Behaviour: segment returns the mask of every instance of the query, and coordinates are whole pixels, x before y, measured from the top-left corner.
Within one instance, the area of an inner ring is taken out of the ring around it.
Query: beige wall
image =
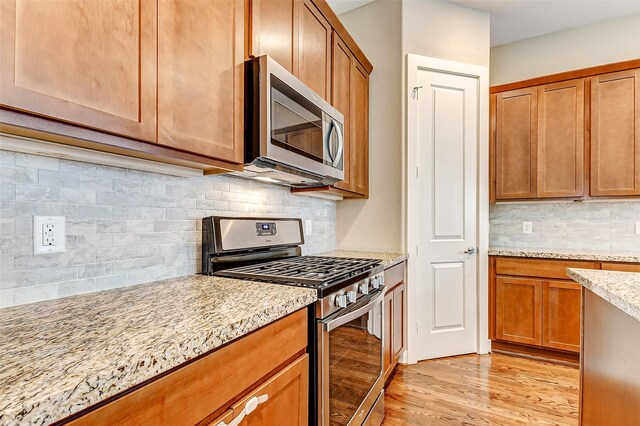
[[[401,78],[402,68],[401,29],[401,2],[390,0],[379,0],[370,4],[340,16],[340,19],[373,65],[374,69],[370,77],[369,90],[370,125],[369,140],[370,198],[366,200],[346,200],[337,202],[337,244],[339,248],[402,251],[402,120],[401,116],[402,106]]]
[[[441,1],[405,0],[403,4],[403,52],[484,66],[489,66],[490,26],[490,17],[489,13],[476,10]]]
[[[558,32],[496,47],[491,50],[491,59],[490,80],[492,86],[549,74],[632,59],[640,58],[640,14],[636,14],[591,25]]]

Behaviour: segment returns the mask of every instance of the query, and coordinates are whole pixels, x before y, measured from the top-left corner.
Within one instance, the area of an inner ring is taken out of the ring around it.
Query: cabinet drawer
[[[630,272],[640,272],[640,264],[618,263],[602,263],[601,268],[603,270],[619,271]]]
[[[508,258],[498,257],[496,260],[496,275],[523,276],[545,278],[570,280],[566,273],[566,268],[597,269],[597,264],[593,262],[580,261],[550,260],[515,258]]]
[[[306,309],[302,309],[201,358],[90,412],[70,422],[72,426],[85,425],[94,426],[144,424],[180,426],[185,425],[192,426],[206,419],[222,409],[236,398],[297,354],[304,350],[307,344],[307,332]]]
[[[388,290],[391,290],[395,286],[405,280],[405,261],[398,264],[389,268],[384,271],[384,276],[385,284]]]

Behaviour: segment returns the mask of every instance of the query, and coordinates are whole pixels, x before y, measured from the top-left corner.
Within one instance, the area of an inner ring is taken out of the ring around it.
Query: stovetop
[[[375,269],[376,273],[382,271],[381,261],[349,258],[309,256],[299,256],[290,258],[217,271],[215,275],[241,279],[258,280],[282,284],[315,288],[324,291],[330,289],[334,289],[354,277],[371,272]]]

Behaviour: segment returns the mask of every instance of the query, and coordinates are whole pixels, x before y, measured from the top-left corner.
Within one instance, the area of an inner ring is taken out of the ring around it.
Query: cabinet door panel
[[[352,177],[352,168],[353,170],[351,139],[352,139],[351,122],[352,73],[354,66],[354,58],[344,42],[340,38],[334,31],[333,35],[332,70],[332,95],[331,100],[334,107],[344,115],[344,151],[343,149],[344,179],[340,182],[335,183],[335,187],[345,190],[354,191],[354,187]]]
[[[233,407],[235,418],[242,412],[248,400],[254,397],[268,396],[267,400],[259,405],[253,412],[246,416],[240,424],[242,426],[304,426],[308,424],[308,390],[309,368],[309,356],[306,354],[277,374]]]
[[[538,280],[526,279],[516,279],[499,276],[496,280],[496,339],[539,346],[542,342],[542,282]]]
[[[354,61],[355,65],[353,72],[352,119],[352,160],[353,164],[352,179],[354,183],[354,192],[367,196],[369,193],[369,77],[367,73],[358,63]]]
[[[195,2],[188,2],[177,0],[164,0],[159,3],[159,38],[158,143],[176,148],[232,162],[242,161],[243,91],[243,30],[244,8],[241,0],[203,0]]]
[[[3,0],[0,4],[1,27],[0,44],[0,105],[142,140],[155,141],[156,132],[157,6],[155,1],[127,0],[117,2],[70,0],[47,1],[29,0]]]
[[[250,4],[251,10],[251,33],[249,51],[249,55],[253,57],[268,55],[293,74],[297,74],[298,70],[298,18],[299,0],[251,0]]]
[[[392,333],[392,352],[394,360],[399,358],[405,347],[404,337],[405,313],[406,285],[403,283],[393,290],[393,320],[392,324],[393,328]]]
[[[318,10],[311,0],[304,0],[300,5],[299,17],[298,78],[324,99],[329,99],[331,81],[330,77],[331,69],[331,39],[332,29],[330,25]]]
[[[581,285],[568,282],[545,282],[543,290],[543,346],[551,348],[575,352],[580,352],[580,311]]]
[[[640,69],[595,77],[591,79],[591,196],[611,196],[640,195]]]
[[[495,135],[495,149],[496,187],[495,194],[497,199],[535,198],[536,193],[537,121],[537,91],[534,87],[498,94],[496,102],[497,116]]]
[[[385,295],[384,302],[384,310],[383,314],[384,322],[383,327],[384,337],[383,360],[383,369],[386,379],[391,372],[393,354],[392,341],[393,319],[393,308],[394,310],[393,292],[390,292]]]
[[[572,81],[546,85],[538,88],[538,143],[537,194],[538,198],[553,197],[575,197],[583,195],[584,179],[584,80],[574,80]]]

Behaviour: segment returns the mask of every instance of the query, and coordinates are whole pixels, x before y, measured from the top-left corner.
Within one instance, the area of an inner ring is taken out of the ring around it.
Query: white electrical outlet
[[[532,233],[532,222],[525,222],[527,221],[523,222],[523,233],[528,234]]]
[[[59,253],[65,251],[65,216],[34,216],[33,230],[34,254],[40,254]]]
[[[305,235],[310,236],[308,235],[312,235],[312,220],[306,220],[305,223]]]
[[[640,235],[640,221],[637,221],[636,224],[635,231],[636,235]]]

